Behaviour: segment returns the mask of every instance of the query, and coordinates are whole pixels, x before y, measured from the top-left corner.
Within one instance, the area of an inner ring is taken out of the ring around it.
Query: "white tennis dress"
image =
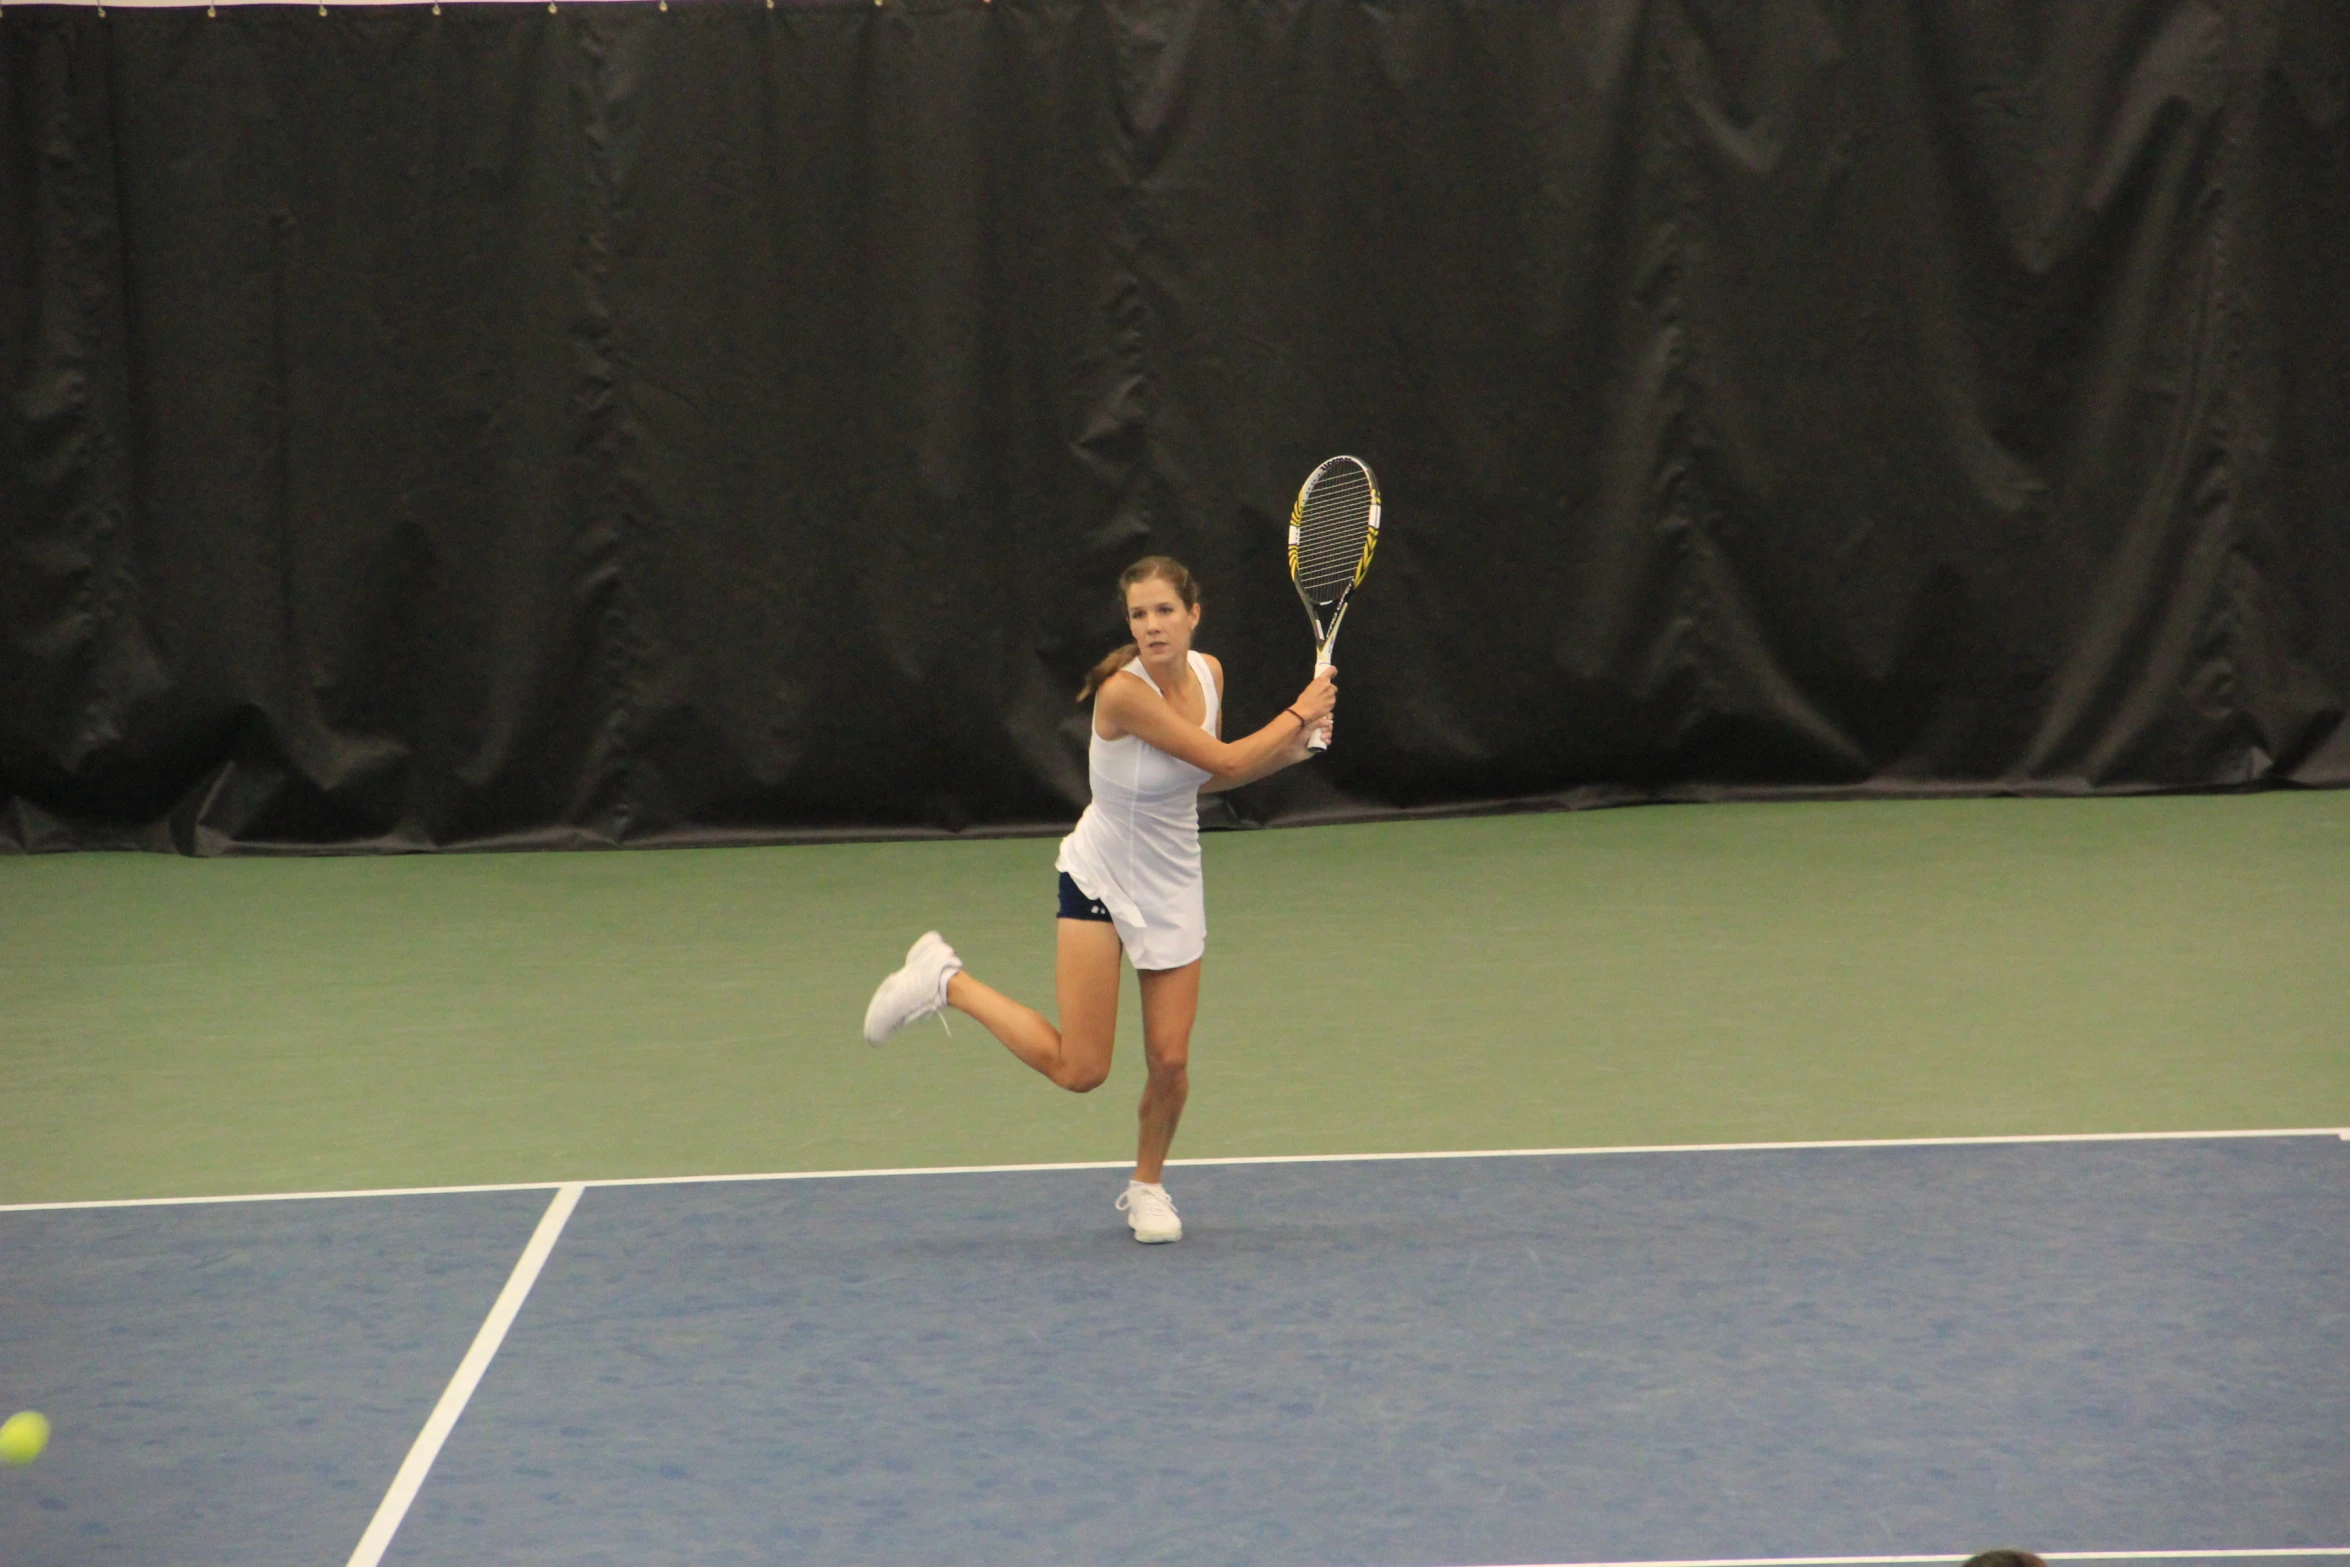
[[[1199,787],[1212,776],[1132,735],[1107,741],[1092,729],[1089,756],[1091,802],[1062,844],[1056,864],[1086,895],[1106,905],[1129,959],[1138,970],[1177,969],[1203,956],[1206,936],[1197,803]],[[1221,699],[1205,657],[1196,651],[1188,653],[1189,666],[1205,695],[1204,731],[1217,733]],[[1158,689],[1138,657],[1122,668]]]

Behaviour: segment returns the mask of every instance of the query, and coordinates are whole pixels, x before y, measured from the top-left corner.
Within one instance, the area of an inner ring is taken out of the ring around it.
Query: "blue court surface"
[[[1452,1564],[1960,1555],[2000,1543],[2059,1553],[2304,1552],[2337,1560],[2350,1542],[2350,1144],[2329,1135],[1642,1152],[1190,1166],[1169,1176],[1191,1231],[1178,1247],[1135,1247],[1110,1207],[1119,1172],[1088,1169],[589,1186],[382,1559],[403,1566],[505,1563]],[[549,1205],[548,1190],[0,1213],[0,1342],[11,1384],[57,1420],[51,1456],[0,1477],[0,1561],[12,1567],[346,1562]]]

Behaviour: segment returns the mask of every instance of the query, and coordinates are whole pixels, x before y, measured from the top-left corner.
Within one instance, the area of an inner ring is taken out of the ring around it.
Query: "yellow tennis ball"
[[[39,1457],[47,1445],[50,1433],[50,1424],[46,1417],[35,1411],[21,1411],[0,1422],[0,1463],[19,1466],[29,1464]]]

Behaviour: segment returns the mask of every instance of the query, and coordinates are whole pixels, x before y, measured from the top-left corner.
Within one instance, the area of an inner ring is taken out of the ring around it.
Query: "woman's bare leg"
[[[1114,1042],[1122,950],[1114,926],[1105,922],[1061,919],[1057,923],[1056,985],[1063,1027],[1057,1029],[1043,1015],[960,971],[948,981],[947,1003],[979,1021],[1017,1057],[1060,1087],[1083,1093],[1099,1086],[1108,1075]]]
[[[1161,1182],[1164,1163],[1188,1096],[1188,1045],[1197,1010],[1202,959],[1177,969],[1146,971],[1139,973],[1148,1077],[1138,1112],[1140,1126],[1134,1179],[1150,1184]]]

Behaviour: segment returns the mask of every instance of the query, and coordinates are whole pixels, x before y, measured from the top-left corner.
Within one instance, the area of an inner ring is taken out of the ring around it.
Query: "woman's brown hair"
[[[1197,584],[1189,570],[1180,562],[1167,555],[1151,555],[1136,561],[1122,572],[1118,580],[1118,599],[1121,619],[1127,614],[1127,593],[1134,584],[1151,580],[1164,580],[1174,589],[1186,609],[1195,608],[1199,601]],[[1097,663],[1088,673],[1075,700],[1083,702],[1091,698],[1108,678],[1137,656],[1138,644],[1129,642]]]

